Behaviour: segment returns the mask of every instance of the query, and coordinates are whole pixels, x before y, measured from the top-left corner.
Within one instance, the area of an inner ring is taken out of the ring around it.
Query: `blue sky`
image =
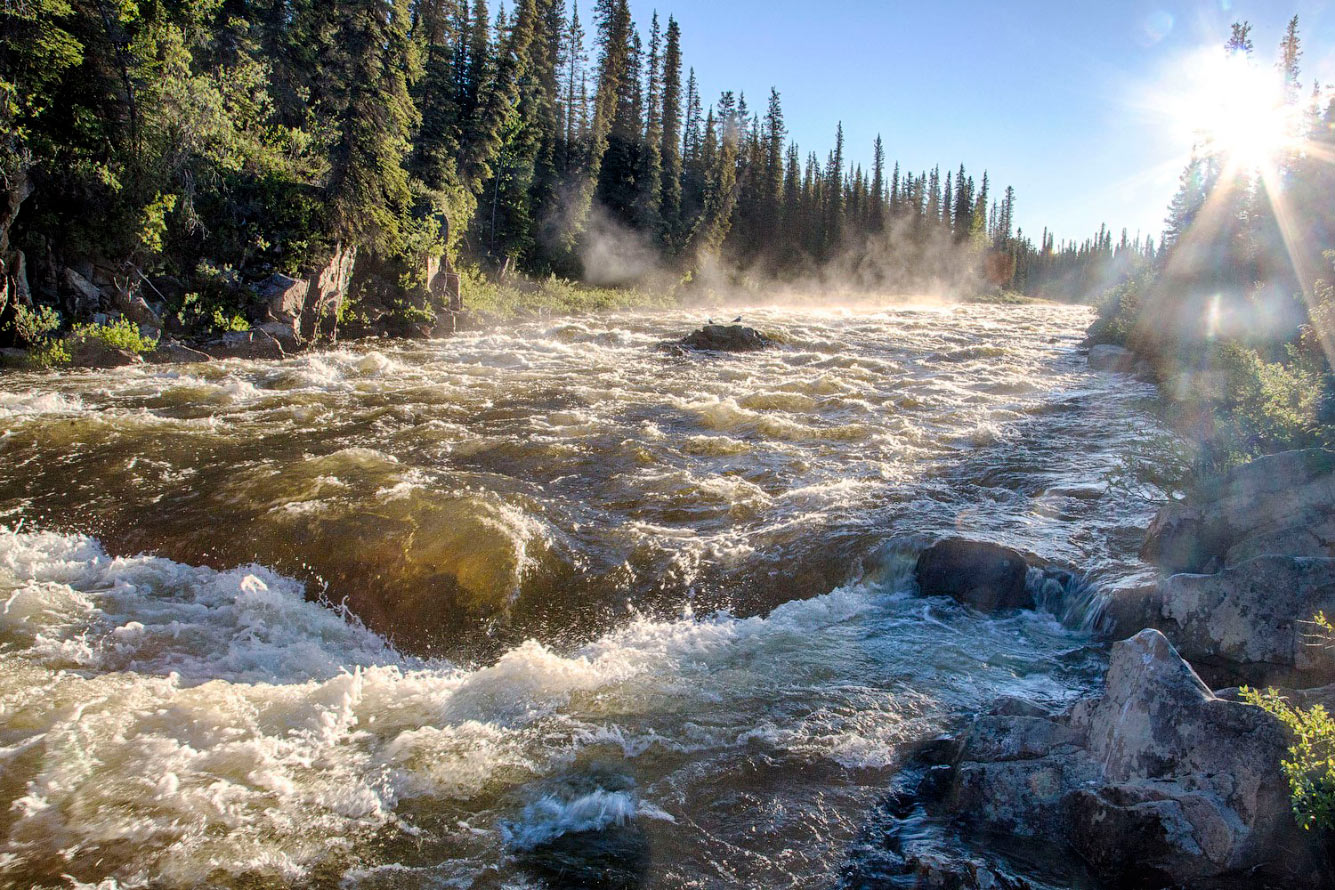
[[[695,69],[708,103],[726,88],[744,92],[752,108],[763,110],[771,84],[781,91],[787,126],[804,151],[828,152],[839,120],[843,122],[851,160],[868,164],[875,134],[883,134],[889,156],[911,169],[964,166],[977,177],[986,166],[995,185],[1016,187],[1018,223],[1036,240],[1046,224],[1061,238],[1084,238],[1104,222],[1114,228],[1158,232],[1192,140],[1191,131],[1151,108],[1153,97],[1171,93],[1188,53],[1223,43],[1233,20],[1251,20],[1258,57],[1271,61],[1288,18],[1298,13],[1304,45],[1304,83],[1335,81],[1335,11],[1330,3],[1311,0],[1204,0],[1198,3],[1007,0],[901,3],[866,0],[806,3],[753,0],[657,0],[661,18],[672,12],[682,25],[685,65]],[[654,0],[631,0],[637,23],[647,31]],[[591,0],[581,0],[581,14],[587,21]]]

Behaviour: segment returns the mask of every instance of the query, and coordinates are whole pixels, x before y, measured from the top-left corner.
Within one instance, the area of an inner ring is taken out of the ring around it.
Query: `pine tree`
[[[844,160],[844,136],[841,121],[837,127],[835,147],[830,155],[825,178],[826,197],[824,242],[822,246],[824,256],[829,258],[842,242],[844,209],[843,170]]]
[[[870,187],[870,204],[868,216],[868,227],[871,232],[881,232],[885,225],[885,154],[881,135],[877,134],[873,148],[873,166],[872,179]]]
[[[409,31],[410,15],[408,0],[342,0],[340,42],[345,54],[341,79],[348,87],[348,96],[337,116],[338,139],[331,155],[328,199],[334,234],[344,243],[369,247],[390,254],[400,251],[401,220],[410,208],[411,197],[408,175],[404,167],[418,115],[409,95],[409,83],[418,70]]]
[[[669,246],[674,244],[681,230],[682,170],[682,132],[681,77],[682,61],[680,45],[680,30],[675,18],[669,16],[662,69],[662,98],[660,155],[662,160],[661,199],[662,239]]]

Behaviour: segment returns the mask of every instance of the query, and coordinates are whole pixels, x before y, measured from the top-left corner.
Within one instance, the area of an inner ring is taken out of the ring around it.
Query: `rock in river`
[[[925,596],[947,595],[982,612],[1034,607],[1033,595],[1026,588],[1028,566],[1024,556],[1017,551],[994,544],[955,538],[934,543],[919,555],[915,571],[920,590]]]
[[[680,340],[680,346],[699,351],[743,352],[760,351],[772,345],[771,341],[754,328],[741,325],[722,325],[710,324]]]

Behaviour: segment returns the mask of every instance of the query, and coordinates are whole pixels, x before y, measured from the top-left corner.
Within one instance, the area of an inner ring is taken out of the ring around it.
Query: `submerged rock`
[[[679,341],[679,345],[697,351],[743,352],[760,351],[772,345],[771,341],[754,328],[741,325],[721,325],[709,324]]]
[[[1335,451],[1313,448],[1270,455],[1241,466],[1203,486],[1186,501],[1165,506],[1154,519],[1141,550],[1142,558],[1170,572],[1202,572],[1239,564],[1259,555],[1335,557]]]
[[[1081,701],[1060,717],[990,715],[978,718],[963,737],[943,807],[955,817],[982,829],[1067,843],[1106,880],[1117,886],[1212,886],[1232,876],[1249,881],[1248,886],[1333,886],[1319,843],[1296,826],[1280,764],[1288,745],[1281,723],[1261,708],[1216,698],[1160,632],[1149,629],[1114,645],[1103,694]]]
[[[920,590],[926,596],[944,595],[984,612],[1034,607],[1034,599],[1026,584],[1028,564],[1023,554],[1018,551],[994,544],[963,539],[946,539],[930,546],[919,555],[915,571]]]

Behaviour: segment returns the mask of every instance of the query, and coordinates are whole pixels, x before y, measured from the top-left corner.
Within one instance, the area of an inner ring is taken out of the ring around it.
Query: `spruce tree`
[[[682,134],[681,81],[682,61],[680,43],[680,29],[674,17],[668,18],[662,68],[662,97],[660,153],[662,166],[660,215],[662,222],[661,236],[665,245],[672,246],[681,230],[682,170]]]

